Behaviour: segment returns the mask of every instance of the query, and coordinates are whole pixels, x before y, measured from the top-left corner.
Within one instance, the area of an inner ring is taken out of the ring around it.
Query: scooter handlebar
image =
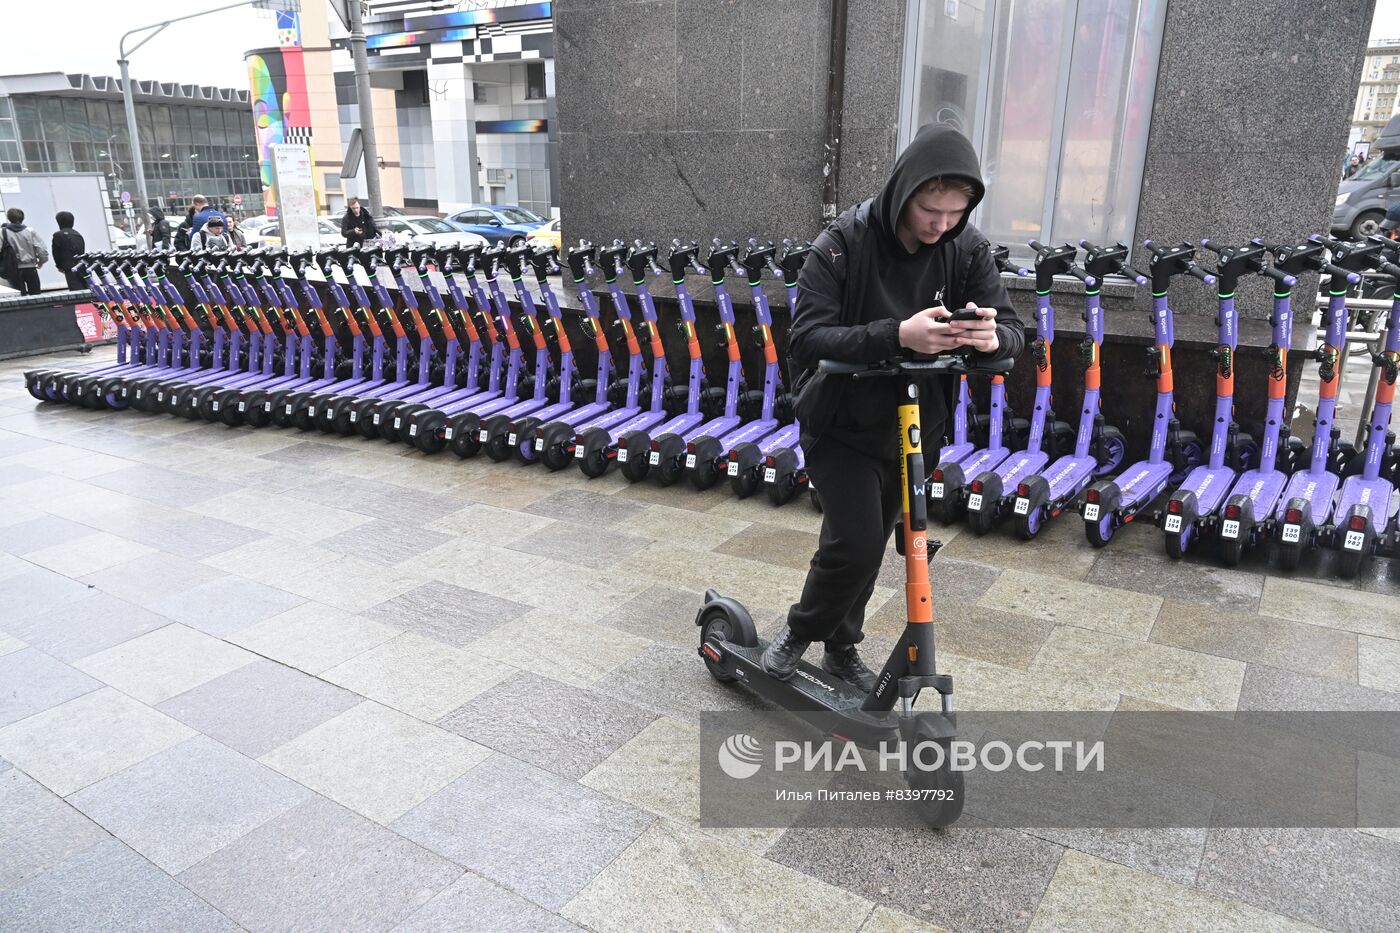
[[[1188,264],[1185,270],[1187,273],[1199,279],[1207,285],[1211,285],[1215,284],[1217,280],[1215,275],[1207,272],[1197,264],[1193,262]]]
[[[1287,288],[1292,288],[1297,284],[1297,280],[1294,276],[1283,271],[1272,267],[1267,267],[1259,270],[1261,274],[1265,275],[1273,279],[1281,285]]]
[[[1332,263],[1323,263],[1321,267],[1323,271],[1334,277],[1338,277],[1343,279],[1350,284],[1360,283],[1361,277],[1356,273],[1348,270]]]
[[[1068,269],[1069,274],[1081,280],[1087,288],[1092,288],[1098,285],[1099,283],[1097,278],[1078,266],[1071,265]]]
[[[1014,358],[1006,357],[984,361],[975,361],[964,355],[954,354],[925,360],[905,359],[890,360],[873,363],[856,363],[826,359],[819,361],[818,370],[823,373],[835,375],[851,375],[854,379],[897,375],[904,373],[928,375],[962,373],[974,374],[1005,375],[1011,371],[1015,362]]]

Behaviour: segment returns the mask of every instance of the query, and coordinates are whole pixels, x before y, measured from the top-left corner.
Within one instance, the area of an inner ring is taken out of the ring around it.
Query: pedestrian
[[[171,247],[172,234],[170,224],[162,208],[156,207],[150,208],[151,224],[149,235],[151,248],[169,251]]]
[[[1024,347],[1024,335],[984,235],[967,222],[985,192],[978,157],[969,140],[952,127],[933,125],[924,127],[898,159],[880,195],[846,211],[820,235],[801,272],[789,340],[790,359],[798,374],[796,408],[808,473],[821,495],[824,523],[800,598],[762,657],[763,668],[779,679],[791,678],[811,641],[825,642],[822,669],[869,692],[876,678],[858,655],[865,614],[903,500],[896,430],[898,380],[859,380],[816,372],[820,359],[874,363],[911,354],[935,354],[964,348],[983,358],[1017,356]],[[949,408],[948,388],[939,379],[922,392],[921,426],[925,444],[943,435]],[[952,309],[976,309],[976,320],[952,321]],[[937,450],[925,450],[926,463],[937,463]]]
[[[9,208],[6,213],[7,221],[0,230],[4,240],[5,256],[0,265],[9,284],[23,295],[37,295],[41,291],[38,272],[49,259],[49,254],[38,232],[24,225],[24,211],[18,208]]]
[[[341,221],[341,232],[346,241],[346,247],[351,248],[357,247],[367,240],[378,238],[378,232],[374,219],[362,205],[359,199],[352,197],[349,202],[346,213]]]
[[[174,249],[179,252],[190,250],[190,239],[196,210],[192,204],[187,210],[186,217],[175,231],[174,240]]]
[[[68,290],[85,290],[88,284],[82,275],[74,271],[77,258],[86,252],[84,237],[74,229],[74,218],[71,212],[59,211],[55,218],[58,228],[52,239],[51,246],[53,260],[57,268],[65,274]]]
[[[233,246],[233,242],[225,231],[225,221],[222,215],[214,211],[204,222],[202,226],[191,235],[191,250],[229,251]]]
[[[202,195],[197,194],[192,200],[191,205],[194,212],[192,220],[191,235],[199,231],[209,218],[216,215],[223,216],[220,212],[209,205],[208,200]]]

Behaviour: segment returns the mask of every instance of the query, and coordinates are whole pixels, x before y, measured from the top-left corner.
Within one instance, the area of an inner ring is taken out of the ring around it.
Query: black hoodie
[[[984,236],[964,218],[936,242],[910,253],[896,235],[899,217],[912,194],[934,177],[953,177],[970,183],[974,192],[967,214],[981,201],[985,191],[976,154],[968,140],[950,127],[926,126],[897,160],[890,178],[878,196],[846,211],[818,237],[799,277],[799,288],[790,335],[789,353],[798,391],[797,409],[804,448],[810,452],[820,438],[830,436],[875,456],[896,457],[895,425],[899,387],[894,379],[853,380],[814,372],[820,359],[873,363],[902,355],[898,334],[899,323],[926,308],[941,306],[958,310],[969,302],[998,310],[999,357],[1020,355],[1025,338]],[[949,386],[934,381],[923,394],[924,437],[939,438],[947,418]]]
[[[170,224],[161,208],[155,207],[150,209],[152,223],[149,233],[152,247],[158,247],[169,250],[171,243],[171,229]]]

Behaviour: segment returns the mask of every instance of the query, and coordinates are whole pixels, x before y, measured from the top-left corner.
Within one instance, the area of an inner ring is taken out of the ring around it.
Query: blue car
[[[512,246],[524,241],[529,234],[546,224],[547,220],[524,208],[513,205],[473,205],[451,214],[446,218],[464,231],[481,235],[491,243],[505,242]]]

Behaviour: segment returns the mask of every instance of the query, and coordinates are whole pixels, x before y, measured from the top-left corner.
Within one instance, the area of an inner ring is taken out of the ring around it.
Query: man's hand
[[[951,312],[941,306],[920,311],[899,325],[899,341],[901,346],[919,353],[934,354],[964,345],[961,336],[951,328],[959,325],[950,324]]]
[[[977,311],[978,319],[951,322],[948,326],[958,346],[966,346],[983,353],[994,353],[999,347],[999,340],[996,328],[997,309],[978,307],[970,301],[964,308]]]

